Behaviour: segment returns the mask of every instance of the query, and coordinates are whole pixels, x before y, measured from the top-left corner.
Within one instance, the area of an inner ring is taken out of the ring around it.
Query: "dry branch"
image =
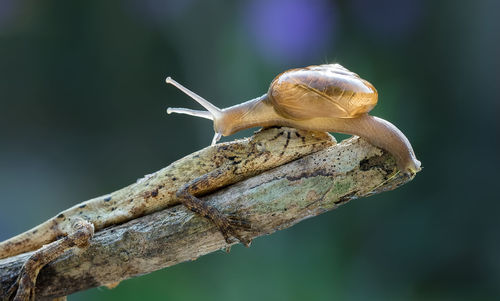
[[[413,178],[397,172],[395,161],[391,155],[355,137],[327,149],[292,162],[225,188],[203,198],[223,212],[240,216],[251,222],[254,232],[246,234],[250,237],[256,237],[267,234],[292,226],[302,220],[336,208],[340,205],[354,199],[393,189],[411,180]],[[211,223],[187,210],[180,205],[109,228],[96,233],[88,249],[78,254],[70,252],[43,268],[38,278],[36,296],[41,299],[62,296],[86,289],[116,282],[197,258],[208,253],[227,247],[223,237]],[[0,260],[0,297],[15,280],[22,265],[31,253]]]

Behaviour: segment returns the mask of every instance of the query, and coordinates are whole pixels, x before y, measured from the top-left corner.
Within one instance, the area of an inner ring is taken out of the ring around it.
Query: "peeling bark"
[[[271,233],[291,226],[306,218],[312,217],[333,209],[354,199],[393,189],[410,181],[413,177],[398,172],[394,158],[388,153],[372,146],[361,139],[354,137],[329,148],[307,156],[227,187],[202,198],[223,212],[244,218],[251,223],[253,230],[245,234],[251,238]],[[54,298],[90,288],[114,283],[196,258],[228,246],[213,224],[178,205],[125,223],[107,228],[96,233],[88,248],[82,252],[69,252],[43,268],[37,280],[36,299]],[[23,264],[31,253],[27,253],[0,260],[0,297],[4,294],[16,278]]]

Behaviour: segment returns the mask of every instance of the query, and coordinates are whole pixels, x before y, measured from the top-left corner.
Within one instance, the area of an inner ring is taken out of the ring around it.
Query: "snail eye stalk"
[[[168,108],[167,111],[168,114],[175,113],[186,114],[207,119],[214,120],[221,116],[221,110],[205,99],[177,82],[170,77],[166,77],[166,83],[174,86],[183,92],[204,107],[207,111],[194,110],[183,108]]]

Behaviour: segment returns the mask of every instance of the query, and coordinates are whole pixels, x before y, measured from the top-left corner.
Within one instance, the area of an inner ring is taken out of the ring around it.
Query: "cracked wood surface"
[[[398,172],[394,158],[388,153],[372,146],[360,138],[354,137],[333,146],[237,183],[202,198],[226,214],[238,215],[252,223],[253,231],[245,234],[253,238],[289,227],[306,218],[312,217],[333,209],[353,199],[393,189],[410,181],[412,177]],[[180,263],[228,247],[222,236],[212,223],[188,210],[181,205],[170,208],[101,230],[91,240],[89,248],[80,253],[69,252],[42,269],[37,282],[36,299],[47,299],[66,295],[90,288],[114,283]],[[31,253],[27,253],[0,260],[0,297],[15,280],[20,269]]]

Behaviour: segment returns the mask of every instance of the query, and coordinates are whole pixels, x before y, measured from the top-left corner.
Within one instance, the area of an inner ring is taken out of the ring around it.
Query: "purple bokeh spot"
[[[0,0],[0,30],[4,27],[8,26],[15,18],[15,16],[18,10],[21,1],[19,0]]]
[[[283,62],[295,62],[309,59],[321,54],[327,54],[326,49],[330,46],[335,34],[336,16],[333,4],[325,0],[258,0],[250,1],[243,7],[245,27],[249,32],[253,43],[262,54],[266,58]]]
[[[412,33],[422,20],[422,2],[419,0],[380,0],[376,1],[368,0],[352,0],[351,4],[358,20],[354,20],[362,25],[367,30],[379,36],[391,38],[398,38]]]

